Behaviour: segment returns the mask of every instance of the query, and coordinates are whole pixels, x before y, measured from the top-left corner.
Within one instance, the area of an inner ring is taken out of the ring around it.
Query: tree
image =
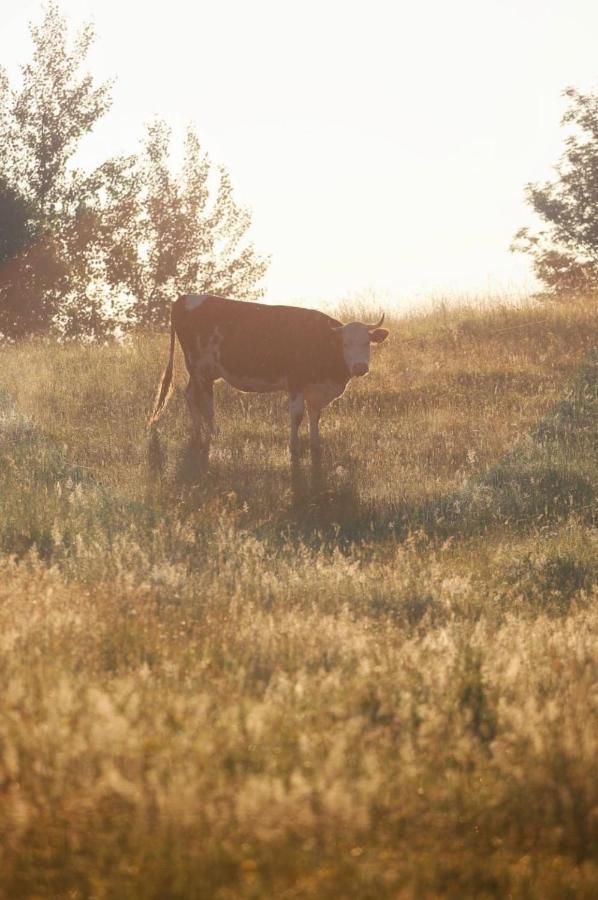
[[[564,152],[556,168],[557,179],[541,184],[529,184],[526,189],[527,202],[545,223],[536,233],[524,227],[516,234],[512,249],[529,254],[533,257],[535,273],[546,289],[545,295],[565,299],[580,295],[598,294],[598,95],[583,94],[571,88],[564,93],[570,100],[570,105],[563,118],[563,124],[570,125],[573,129],[566,139]]]
[[[77,204],[62,233],[63,246],[73,265],[73,287],[62,298],[56,318],[60,333],[69,338],[84,336],[93,339],[104,338],[131,326],[134,320],[133,310],[137,300],[129,292],[130,277],[137,264],[138,249],[136,240],[140,187],[137,159],[133,157],[114,157],[96,169],[81,186]]]
[[[19,90],[11,90],[5,73],[0,73],[0,140],[3,150],[0,166],[1,181],[27,205],[30,224],[36,238],[12,283],[4,279],[3,312],[12,311],[1,318],[12,334],[24,334],[49,329],[54,323],[62,302],[69,296],[80,292],[89,282],[85,232],[77,227],[81,222],[81,203],[87,192],[89,176],[72,166],[72,159],[82,138],[110,107],[109,84],[95,86],[91,75],[79,73],[94,37],[92,28],[87,25],[69,47],[67,23],[55,2],[47,5],[41,24],[30,28],[34,47],[32,62],[21,68],[22,82]]]
[[[221,167],[214,171],[193,129],[189,129],[185,141],[183,163],[178,173],[171,168],[171,131],[163,121],[157,121],[149,125],[140,155],[110,160],[96,171],[88,183],[89,193],[80,204],[75,235],[86,246],[84,235],[93,243],[93,280],[95,300],[90,289],[63,307],[61,323],[66,335],[76,335],[84,324],[86,333],[99,336],[109,302],[113,304],[108,321],[126,326],[162,327],[169,322],[171,302],[182,292],[212,292],[248,300],[256,299],[263,293],[258,284],[267,269],[267,260],[260,258],[245,237],[251,223],[249,214],[234,201],[229,174]]]
[[[128,290],[135,299],[134,314],[137,322],[144,325],[163,325],[169,321],[171,301],[181,292],[212,292],[247,300],[259,298],[263,292],[258,285],[269,263],[257,255],[253,245],[245,240],[251,223],[249,213],[235,202],[228,172],[222,166],[214,170],[193,129],[187,130],[182,167],[178,173],[173,172],[170,162],[171,131],[163,121],[156,121],[149,126],[140,156],[128,175],[130,188],[128,192],[130,219],[126,227],[118,229],[119,238],[113,245],[108,254],[107,279],[114,289]]]
[[[95,37],[91,25],[85,26],[75,40],[73,46],[69,47],[67,23],[56,3],[50,2],[47,7],[41,24],[30,28],[34,46],[33,61],[22,67],[22,87],[14,94],[13,117],[14,128],[10,133],[14,172],[21,191],[35,199],[44,222],[60,221],[77,201],[85,175],[69,165],[82,137],[91,131],[96,123],[107,111],[111,104],[109,83],[95,86],[91,75],[79,73]]]
[[[54,328],[66,336],[105,337],[119,328],[166,323],[171,302],[179,292],[209,290],[251,300],[261,295],[258,283],[268,266],[246,239],[251,216],[235,202],[228,172],[212,167],[193,129],[188,132],[181,172],[171,171],[170,131],[163,121],[150,125],[140,153],[110,159],[90,173],[83,171],[72,163],[81,140],[110,108],[110,83],[98,84],[82,70],[95,33],[88,25],[70,45],[67,23],[55,2],[49,2],[40,25],[30,27],[34,46],[32,62],[22,67],[22,85],[14,91],[0,69],[0,185],[13,192],[6,199],[6,213],[21,230],[25,219],[35,241],[26,241],[6,273],[0,293],[0,330],[15,336]]]

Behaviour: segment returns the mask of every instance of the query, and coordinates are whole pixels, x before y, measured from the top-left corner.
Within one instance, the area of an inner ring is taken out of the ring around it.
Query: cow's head
[[[339,326],[335,326],[333,330],[338,333],[342,341],[342,346],[345,362],[351,376],[363,376],[369,372],[370,352],[370,344],[375,343],[382,343],[388,336],[389,330],[379,327],[385,318],[383,313],[380,319],[374,326],[358,322],[354,322]]]

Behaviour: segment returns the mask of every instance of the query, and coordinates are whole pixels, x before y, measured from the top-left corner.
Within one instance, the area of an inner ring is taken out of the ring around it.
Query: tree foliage
[[[181,291],[202,292],[207,291],[243,299],[257,299],[263,292],[258,286],[267,268],[267,261],[257,255],[253,246],[246,238],[251,222],[248,212],[236,203],[229,174],[222,165],[214,170],[193,129],[189,129],[185,138],[183,163],[179,173],[174,174],[169,164],[170,130],[164,122],[156,122],[149,126],[140,163],[141,181],[143,185],[139,223],[140,253],[137,283],[130,286],[141,300],[136,311],[140,320],[148,324],[161,324],[168,320],[170,299]]]
[[[84,187],[85,175],[68,165],[83,138],[110,107],[110,87],[107,83],[96,86],[91,76],[80,72],[94,38],[92,26],[85,27],[69,47],[67,21],[60,13],[56,4],[52,3],[47,7],[42,24],[30,26],[34,47],[33,60],[22,67],[22,84],[20,90],[13,94],[13,128],[9,131],[13,169],[22,190],[36,201],[42,217],[47,223],[64,218]]]
[[[105,278],[112,290],[136,298],[132,312],[137,323],[145,325],[163,325],[169,320],[170,302],[180,293],[209,291],[242,299],[255,299],[261,295],[258,283],[266,271],[267,261],[259,257],[246,237],[250,224],[249,214],[235,202],[229,175],[223,167],[214,170],[193,129],[189,129],[185,140],[183,162],[179,172],[174,171],[171,162],[171,130],[162,120],[149,124],[140,155],[127,161],[127,171],[121,170],[118,183],[122,193],[118,203],[105,212]]]
[[[560,298],[569,298],[580,295],[598,294],[598,95],[581,93],[572,88],[564,92],[570,102],[562,123],[572,128],[565,141],[565,150],[556,168],[556,180],[542,184],[529,184],[526,189],[526,201],[544,223],[538,231],[523,227],[515,236],[513,249],[530,254],[533,259],[535,273],[544,286],[548,295]]]
[[[268,266],[246,239],[251,217],[235,203],[227,171],[213,169],[193,129],[187,133],[182,171],[174,173],[171,166],[171,134],[165,122],[150,124],[140,151],[134,154],[109,158],[93,171],[85,171],[74,163],[81,143],[111,106],[111,83],[97,84],[84,67],[95,33],[87,25],[73,41],[69,40],[68,25],[56,2],[50,2],[39,25],[32,25],[33,56],[22,68],[19,88],[12,88],[5,73],[0,70],[0,224],[0,333],[16,336],[53,329],[67,336],[103,337],[119,328],[163,324],[178,291],[212,290],[251,300],[260,295],[258,284]]]
[[[0,177],[0,332],[14,336],[18,334],[20,325],[23,319],[23,310],[26,309],[26,317],[31,323],[44,314],[39,304],[32,309],[31,302],[35,296],[31,289],[33,271],[40,263],[39,251],[40,245],[36,228],[36,215],[30,205],[21,195],[4,177]],[[37,266],[33,265],[37,255]],[[37,244],[37,254],[33,250]]]
[[[72,166],[72,160],[81,140],[110,106],[109,85],[96,86],[90,75],[80,73],[94,36],[91,27],[85,28],[73,43],[69,43],[67,23],[55,3],[49,3],[39,26],[31,26],[33,53],[31,62],[21,67],[21,82],[17,90],[11,88],[4,74],[2,80],[0,134],[3,150],[0,174],[4,182],[27,205],[30,231],[36,239],[17,252],[3,280],[2,311],[3,332],[16,336],[48,330],[55,325],[62,305],[75,296],[82,296],[89,281],[91,257],[88,234],[80,227],[82,205],[89,190],[88,175]]]

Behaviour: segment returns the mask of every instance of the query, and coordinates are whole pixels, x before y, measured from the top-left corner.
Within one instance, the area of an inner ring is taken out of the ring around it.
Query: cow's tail
[[[153,411],[148,423],[151,427],[156,423],[163,411],[169,399],[171,393],[174,362],[175,338],[176,336],[174,318],[174,303],[171,309],[171,333],[169,358],[161,380],[157,394]]]

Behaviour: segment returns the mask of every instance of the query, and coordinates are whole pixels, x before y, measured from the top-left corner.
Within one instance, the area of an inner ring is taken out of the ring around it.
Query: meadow
[[[383,900],[387,898],[594,898],[598,890],[598,558],[596,490],[598,485],[598,315],[595,304],[542,305],[532,303],[443,306],[390,320],[390,340],[373,352],[372,375],[351,383],[344,397],[324,412],[322,462],[291,467],[288,454],[288,415],[285,395],[244,395],[220,384],[216,393],[217,436],[208,473],[197,470],[183,395],[183,362],[177,352],[177,389],[153,439],[148,441],[147,419],[167,354],[168,336],[148,333],[108,346],[29,341],[0,348],[0,896],[4,898],[144,898]]]

